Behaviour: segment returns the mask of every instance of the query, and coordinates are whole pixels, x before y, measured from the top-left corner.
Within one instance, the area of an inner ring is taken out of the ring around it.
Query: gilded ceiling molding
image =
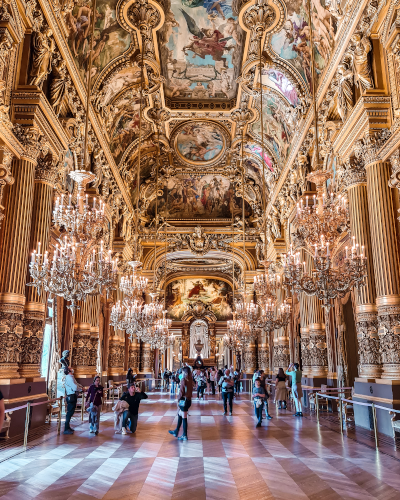
[[[47,22],[52,30],[55,41],[63,59],[65,60],[68,70],[78,95],[82,102],[86,102],[86,90],[75,64],[66,41],[68,34],[63,16],[56,17],[55,12],[47,0],[39,0],[39,4],[45,15]],[[96,135],[99,141],[100,146],[103,150],[113,175],[115,179],[126,204],[129,210],[133,212],[133,206],[128,192],[119,174],[119,171],[109,148],[108,143],[103,133],[102,127],[92,106],[89,111],[89,119]],[[54,1],[59,7],[58,0]]]

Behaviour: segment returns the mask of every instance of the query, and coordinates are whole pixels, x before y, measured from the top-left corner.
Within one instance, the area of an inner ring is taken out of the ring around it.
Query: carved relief
[[[21,343],[23,335],[23,307],[14,305],[0,304],[0,367],[1,377],[4,378],[15,377],[18,366],[17,364],[20,359],[21,347]]]
[[[43,338],[45,323],[43,313],[34,313],[26,312],[23,323],[23,337],[21,343],[21,353],[20,362],[22,365],[19,371],[21,375],[25,377],[32,376],[40,376],[40,367],[43,344]]]
[[[47,27],[39,27],[41,28],[34,32],[32,40],[32,65],[29,74],[30,76],[29,85],[35,85],[41,88],[45,80],[52,69],[52,59],[56,48],[51,29]]]

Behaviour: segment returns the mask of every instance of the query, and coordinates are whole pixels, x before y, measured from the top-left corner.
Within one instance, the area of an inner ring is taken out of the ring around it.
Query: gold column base
[[[250,344],[243,352],[243,361],[244,365],[243,369],[244,373],[249,374],[253,374],[256,367],[257,360],[256,357],[256,348],[254,344]]]
[[[262,343],[258,348],[258,365],[260,369],[264,370],[264,372],[269,373],[270,369],[269,364],[269,357],[268,359],[269,351],[268,346],[266,343]]]
[[[359,377],[362,378],[369,379],[373,379],[380,378],[382,373],[382,369],[381,365],[369,365],[365,364],[361,365],[360,363],[359,370]]]
[[[20,363],[19,372],[21,377],[30,378],[34,378],[41,377],[40,369],[43,346],[43,339],[45,324],[45,309],[44,304],[35,302],[29,302],[25,304],[23,326],[23,337],[21,343]]]
[[[383,379],[400,380],[400,364],[390,364],[388,363],[383,365],[383,371],[381,375],[382,380]]]
[[[21,377],[20,373],[19,372],[19,367],[18,363],[5,363],[1,362],[0,365],[0,379],[17,379]]]
[[[21,351],[21,343],[23,336],[23,329],[24,307],[25,297],[15,294],[0,294],[0,320],[1,324],[0,333],[0,345],[2,346],[0,352],[0,379],[17,379],[21,376],[18,371]]]
[[[139,372],[140,362],[140,345],[137,343],[131,343],[129,347],[129,358],[128,367],[132,368],[132,369],[134,373],[138,373]]]
[[[309,377],[316,377],[327,378],[328,374],[328,370],[327,366],[311,366],[310,368]]]

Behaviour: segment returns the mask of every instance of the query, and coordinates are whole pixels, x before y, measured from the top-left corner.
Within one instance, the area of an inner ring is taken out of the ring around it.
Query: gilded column
[[[80,380],[85,379],[90,379],[96,372],[95,367],[91,366],[92,347],[91,338],[91,305],[88,298],[86,301],[79,301],[80,309],[76,310],[75,318],[73,338],[72,361],[72,365],[75,371],[75,377]]]
[[[90,339],[90,343],[91,347],[90,352],[89,366],[92,367],[94,374],[101,374],[101,353],[99,337],[100,335],[99,323],[100,305],[100,295],[96,295],[88,298],[90,306],[91,318]]]
[[[309,350],[310,364],[310,368],[308,377],[313,378],[326,378],[328,375],[328,362],[326,336],[324,317],[324,312],[320,304],[320,301],[313,295],[310,299],[308,314]]]
[[[153,372],[151,363],[152,357],[151,352],[151,348],[150,344],[144,343],[142,341],[141,346],[140,372],[144,374],[152,373]]]
[[[112,333],[110,330],[109,348],[108,361],[108,375],[112,377],[117,377],[123,374],[124,370],[123,366],[124,362],[124,346],[121,341],[121,336],[117,334],[119,333],[114,331]]]
[[[6,185],[11,185],[14,183],[14,179],[11,173],[11,163],[13,158],[13,154],[4,145],[0,145],[0,228],[2,222],[4,218],[4,210],[3,201],[4,189]]]
[[[400,338],[398,331],[400,320],[400,294],[398,246],[397,246],[392,192],[388,184],[390,177],[390,163],[377,160],[375,146],[371,142],[371,138],[367,138],[362,141],[362,148],[367,176],[367,184],[368,206],[371,229],[371,242],[376,291],[376,297],[378,330],[382,367],[382,378],[389,379],[400,379]]]
[[[35,128],[31,127],[27,128],[15,127],[15,131],[25,150],[25,156],[18,160],[13,160],[11,172],[15,181],[9,188],[7,203],[2,231],[2,237],[0,257],[0,379],[20,378],[18,366],[22,349],[23,328],[25,296],[26,272],[28,261],[30,232],[34,192],[34,184],[36,160],[40,151],[40,132]]]
[[[377,319],[376,295],[371,237],[370,223],[368,210],[367,181],[365,168],[359,161],[355,160],[349,165],[348,174],[345,180],[348,196],[351,234],[359,245],[364,246],[367,263],[367,275],[364,286],[354,292],[356,300],[356,324],[359,358],[359,376],[363,378],[379,378],[381,373]]]
[[[24,310],[23,337],[21,344],[21,354],[19,370],[21,377],[30,378],[40,377],[40,366],[46,313],[47,293],[39,295],[35,287],[26,286],[26,302]],[[48,249],[51,223],[53,190],[55,180],[58,158],[54,161],[52,154],[48,153],[47,155],[38,157],[35,172],[34,196],[29,251],[30,256],[36,249],[40,241],[43,252]],[[29,265],[26,277],[26,283],[31,283]]]
[[[256,347],[254,343],[250,344],[244,348],[243,353],[243,360],[244,366],[243,371],[247,374],[253,374],[255,369],[257,368],[256,364],[257,362],[256,351]]]
[[[261,341],[258,346],[258,367],[263,370],[264,370],[265,373],[269,373],[269,348],[265,331],[262,331],[261,337]]]
[[[137,339],[136,338],[130,343],[129,350],[129,364],[128,362],[129,367],[131,367],[134,373],[138,373],[139,372],[140,360],[140,345]]]

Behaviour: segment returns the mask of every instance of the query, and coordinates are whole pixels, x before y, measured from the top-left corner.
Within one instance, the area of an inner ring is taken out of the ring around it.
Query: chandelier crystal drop
[[[108,293],[116,287],[117,273],[117,260],[112,260],[111,251],[105,251],[103,242],[101,238],[107,236],[108,221],[105,215],[105,207],[102,201],[97,202],[94,197],[92,206],[89,205],[88,196],[84,194],[84,186],[96,178],[93,173],[82,170],[71,172],[70,177],[78,183],[77,204],[73,204],[71,194],[66,201],[64,195],[57,199],[53,215],[53,223],[62,230],[50,262],[48,251],[41,253],[41,245],[39,241],[37,251],[33,252],[29,266],[30,275],[34,281],[27,286],[35,286],[39,294],[42,289],[52,295],[60,296],[70,303],[68,307],[74,316],[76,310],[80,308],[77,303],[85,300],[90,295],[102,294],[104,290]]]

